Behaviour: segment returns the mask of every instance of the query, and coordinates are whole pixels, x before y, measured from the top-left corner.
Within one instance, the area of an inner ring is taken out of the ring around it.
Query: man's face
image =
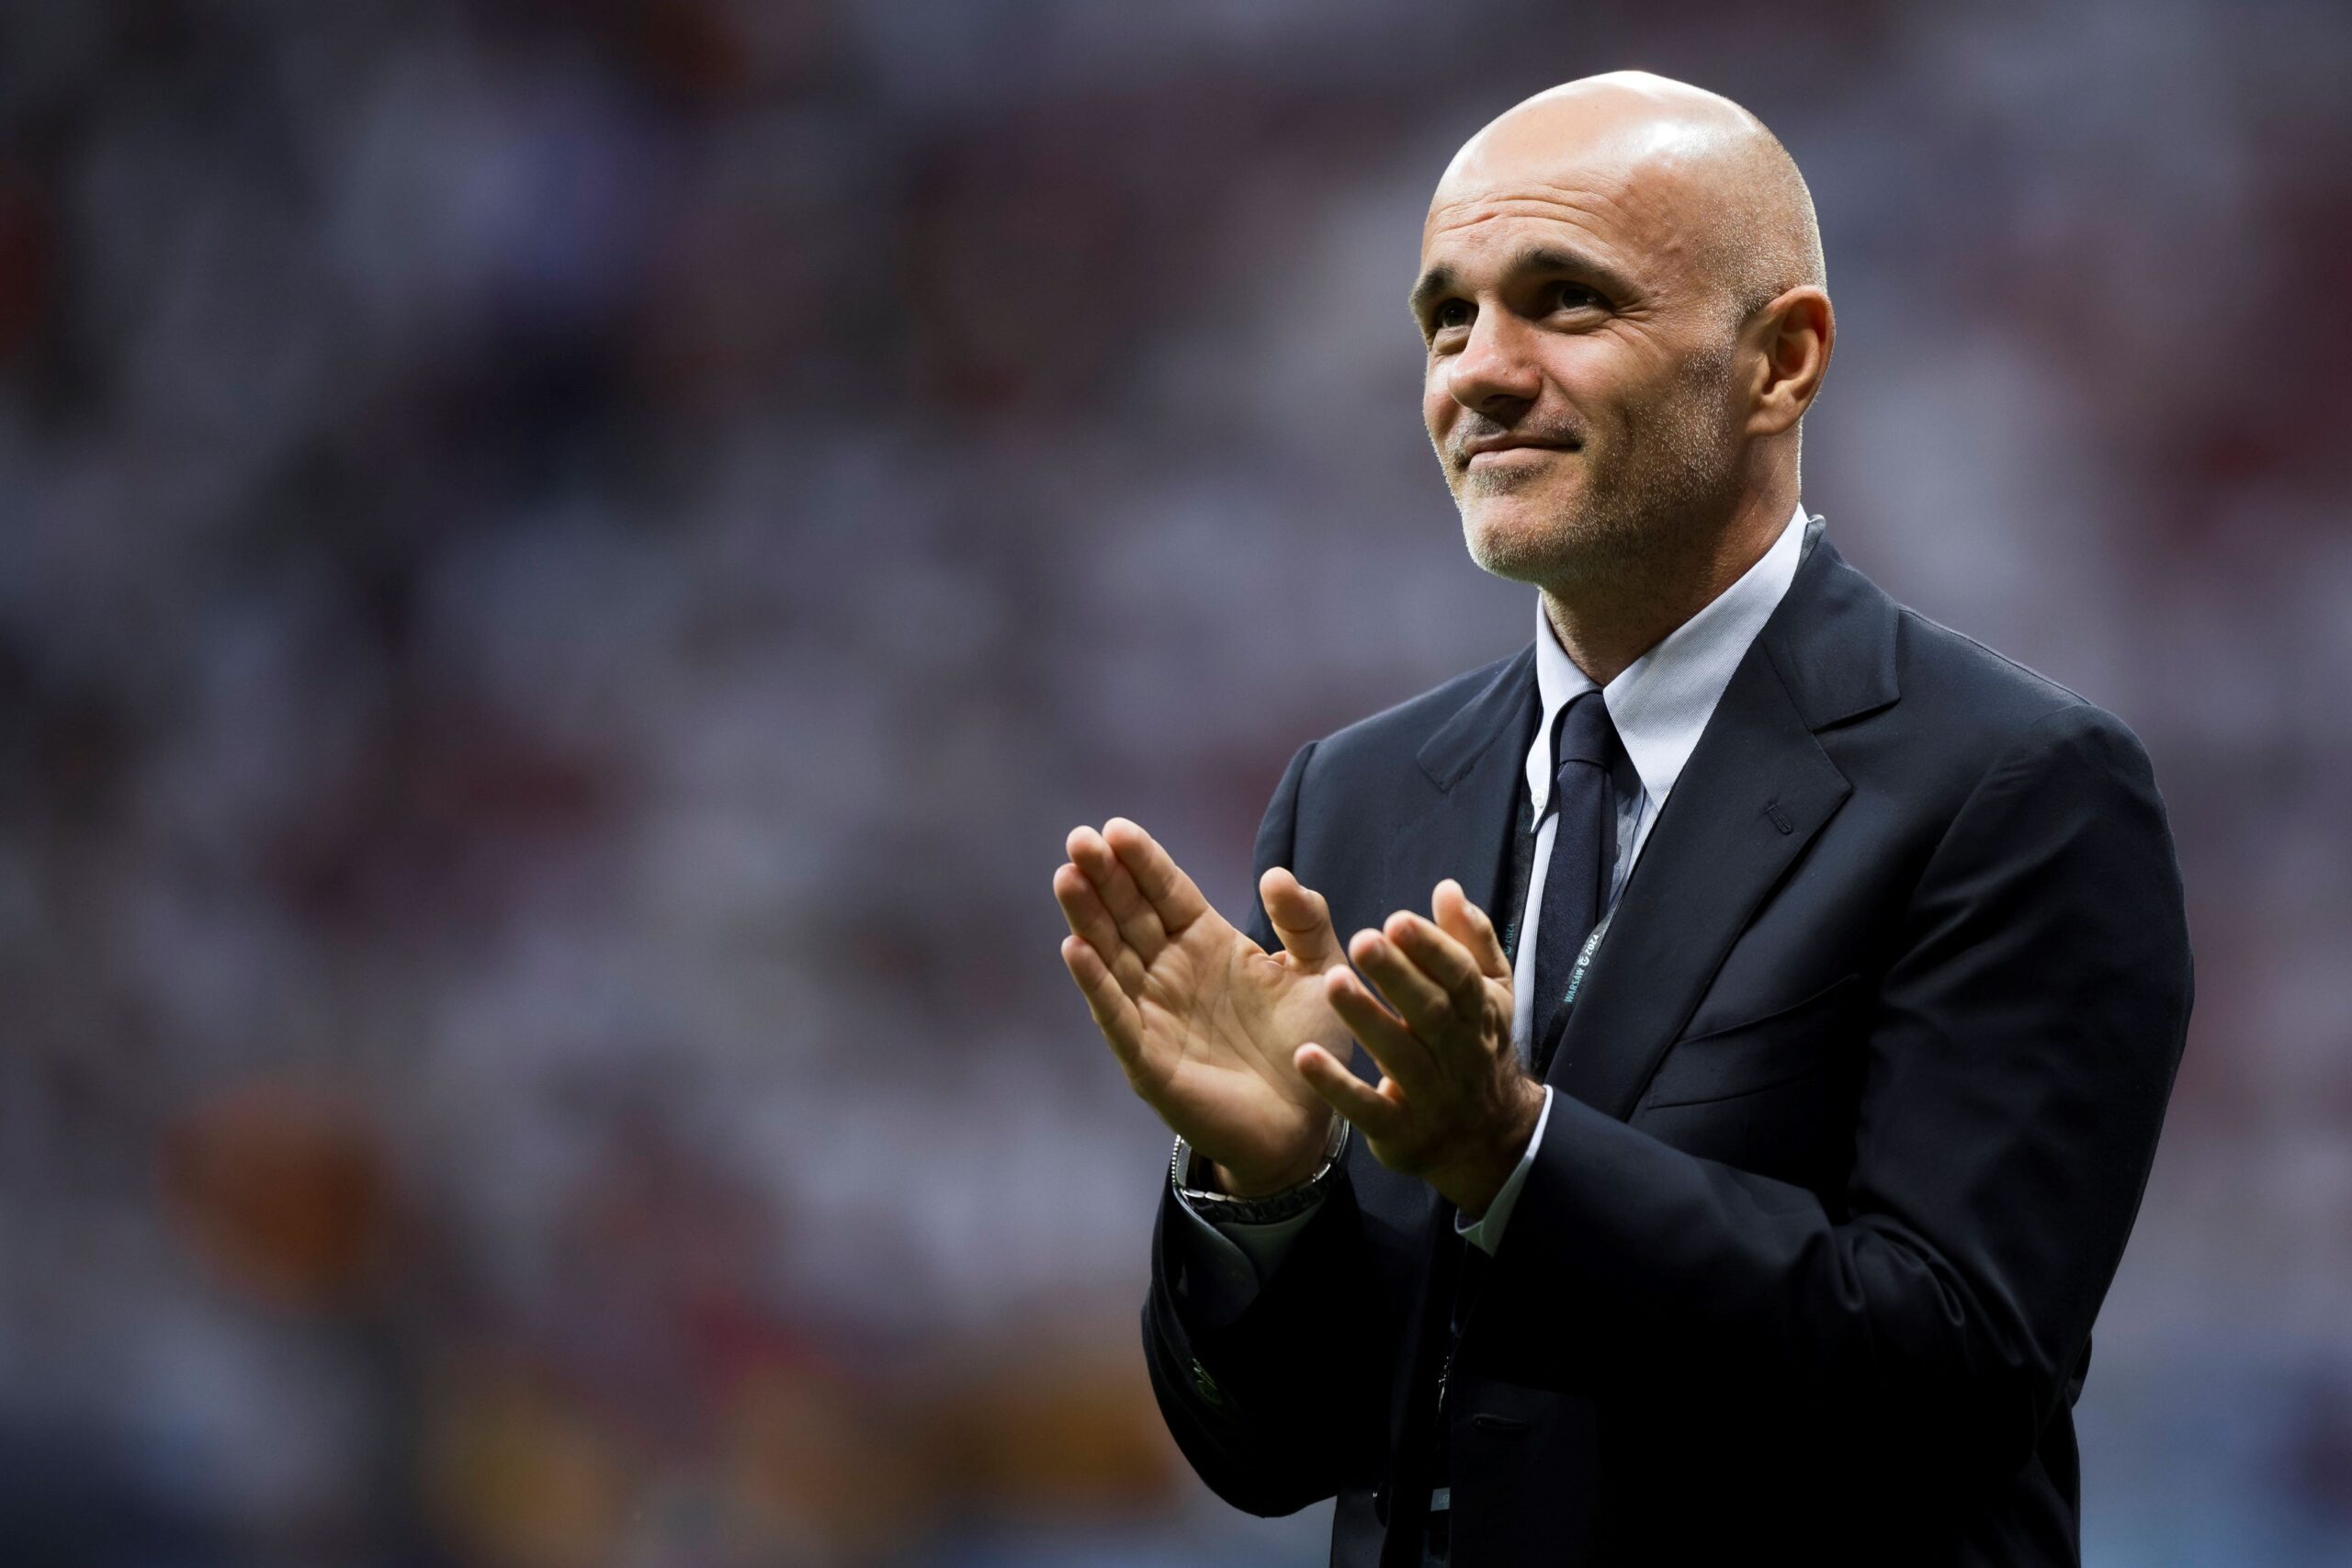
[[[1467,547],[1481,568],[1510,580],[1560,585],[1604,572],[1677,536],[1688,537],[1722,523],[1737,495],[1740,424],[1732,384],[1737,321],[1725,289],[1705,275],[1690,231],[1690,196],[1668,165],[1506,147],[1464,153],[1442,185],[1426,222],[1413,309],[1428,346],[1422,406],[1427,428],[1462,515]]]

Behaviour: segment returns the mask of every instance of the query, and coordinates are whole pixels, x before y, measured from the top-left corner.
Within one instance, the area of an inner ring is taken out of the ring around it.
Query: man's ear
[[[1758,311],[1744,333],[1755,353],[1748,434],[1758,436],[1775,435],[1794,426],[1817,394],[1831,355],[1835,334],[1834,310],[1825,289],[1804,284],[1781,293]]]

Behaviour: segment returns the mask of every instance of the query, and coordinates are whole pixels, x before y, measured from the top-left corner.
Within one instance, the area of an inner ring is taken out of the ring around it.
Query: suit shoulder
[[[2121,718],[2064,685],[1975,639],[1905,606],[1899,607],[1903,697],[1915,725],[1946,739],[1964,770],[1981,776],[2008,759],[2063,750],[2100,757],[2130,773],[2147,773],[2146,752],[2138,737]]]
[[[1423,692],[1355,721],[1318,739],[1315,744],[1317,761],[1328,763],[1370,757],[1392,758],[1400,751],[1408,758],[1517,661],[1529,657],[1529,649],[1522,649],[1460,673]]]
[[[1907,606],[1899,606],[1901,686],[1905,703],[1917,699],[1942,719],[1981,733],[1986,740],[2014,740],[2054,714],[2080,707],[2120,726],[2120,722],[2074,690],[1967,635],[1938,622]]]

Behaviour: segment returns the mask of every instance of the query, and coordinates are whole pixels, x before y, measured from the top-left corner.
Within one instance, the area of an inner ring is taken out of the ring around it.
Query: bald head
[[[1514,107],[1474,136],[1446,168],[1428,209],[1411,304],[1429,352],[1422,397],[1425,423],[1460,509],[1472,555],[1490,572],[1544,585],[1556,626],[1603,614],[1648,635],[1687,614],[1761,553],[1798,504],[1801,423],[1826,367],[1835,331],[1812,199],[1789,153],[1751,113],[1717,95],[1644,73],[1614,73],[1562,85]]]
[[[1793,287],[1826,288],[1826,268],[1814,204],[1804,178],[1784,146],[1754,114],[1729,99],[1683,82],[1627,70],[1577,79],[1532,96],[1494,119],[1460,150],[1441,180],[1429,209],[1430,228],[1532,187],[1575,193],[1592,204],[1618,207],[1653,238],[1665,257],[1688,270],[1694,284],[1720,288],[1723,300],[1742,317]]]

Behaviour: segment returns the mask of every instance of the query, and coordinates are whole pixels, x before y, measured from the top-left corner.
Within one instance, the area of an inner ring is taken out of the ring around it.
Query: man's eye
[[[1441,331],[1469,326],[1473,314],[1472,308],[1468,302],[1461,299],[1449,299],[1437,306],[1432,316],[1432,326]]]
[[[1588,287],[1571,283],[1559,286],[1556,295],[1560,309],[1572,310],[1600,306],[1604,302],[1596,291]]]

